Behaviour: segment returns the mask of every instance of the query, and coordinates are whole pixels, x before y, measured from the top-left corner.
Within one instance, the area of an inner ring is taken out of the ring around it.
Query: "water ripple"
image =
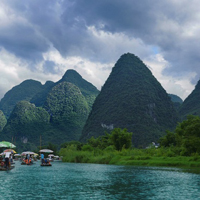
[[[200,175],[195,173],[189,173],[177,168],[139,167],[132,167],[108,165],[90,164],[76,164],[70,163],[54,162],[52,167],[40,167],[39,162],[31,166],[24,166],[17,162],[14,169],[8,172],[1,171],[1,186],[0,184],[1,199],[11,200],[15,199],[16,200],[26,199],[30,200],[39,199],[47,200],[62,199],[82,199],[80,200],[95,199],[101,200],[108,199],[143,199],[158,200],[163,199],[170,200],[177,199],[182,200],[199,199],[200,195]]]

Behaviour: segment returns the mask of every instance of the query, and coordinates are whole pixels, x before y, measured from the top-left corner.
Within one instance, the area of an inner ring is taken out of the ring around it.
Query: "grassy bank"
[[[148,149],[123,149],[120,151],[115,150],[110,147],[104,150],[97,149],[84,151],[78,151],[75,147],[71,146],[70,147],[61,149],[60,152],[60,156],[63,156],[63,162],[88,163],[111,164],[119,165],[123,165],[146,166],[160,166],[173,167],[200,168],[200,157],[197,153],[192,156],[179,156],[174,153],[170,148],[164,148],[154,149],[156,148]]]

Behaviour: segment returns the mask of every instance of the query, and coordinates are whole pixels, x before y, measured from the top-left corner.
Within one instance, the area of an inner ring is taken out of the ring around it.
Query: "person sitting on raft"
[[[41,162],[43,165],[44,161],[44,154],[41,154]]]

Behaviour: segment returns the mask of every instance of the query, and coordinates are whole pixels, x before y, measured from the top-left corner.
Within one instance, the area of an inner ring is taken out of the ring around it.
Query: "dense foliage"
[[[193,115],[189,116],[188,115],[187,119],[177,125],[175,132],[170,132],[168,131],[167,135],[161,138],[160,141],[161,146],[167,147],[171,147],[171,146],[175,147],[176,151],[179,151],[181,155],[186,155],[188,156],[196,153],[200,154],[200,117],[198,116],[191,116]]]
[[[88,104],[90,111],[91,109],[93,104],[96,97],[99,93],[99,92],[96,87],[81,77],[81,75],[74,70],[70,69],[72,70],[67,70],[66,72],[60,81],[58,81],[58,85],[61,82],[66,81],[72,83],[78,87],[85,98]]]
[[[13,111],[8,121],[1,134],[1,140],[5,140],[12,141],[15,143],[18,148],[18,150],[29,149],[35,149],[39,143],[40,140],[39,135],[41,134],[43,135],[45,130],[49,125],[50,117],[48,113],[45,109],[35,107],[35,105],[30,103],[26,101],[20,101],[22,102],[18,102]]]
[[[200,157],[198,154],[194,154],[190,157],[185,157],[176,152],[174,147],[163,147],[155,148],[154,146],[144,149],[137,149],[130,147],[126,146],[126,142],[122,143],[123,149],[117,150],[118,145],[114,145],[114,143],[111,138],[117,136],[119,139],[122,132],[126,139],[128,136],[129,138],[128,142],[130,145],[132,133],[128,133],[125,129],[123,130],[118,128],[113,130],[111,134],[106,133],[106,134],[97,138],[91,137],[85,145],[75,141],[63,144],[63,148],[59,151],[59,155],[64,157],[62,160],[66,162],[87,163],[113,164],[126,165],[134,165],[161,166],[192,167],[200,167]]]
[[[173,104],[165,91],[160,84],[140,59],[132,54],[128,53],[121,56],[121,57],[113,68],[111,73],[101,90],[95,101],[91,112],[84,127],[81,139],[81,141],[85,141],[92,136],[97,137],[104,134],[105,130],[108,131],[116,127],[125,128],[130,132],[133,132],[133,143],[136,147],[141,146],[145,147],[151,142],[158,140],[161,136],[165,134],[165,130],[168,129],[172,130],[175,126],[177,121],[177,113],[174,108]]]
[[[65,131],[65,135],[71,136],[70,137],[74,140],[78,140],[81,134],[82,129],[88,116],[89,112],[89,108],[84,96],[83,96],[78,87],[71,83],[67,82],[61,82],[61,83],[52,88],[47,97],[47,99],[44,105],[44,107],[48,112],[51,115],[50,120],[52,125],[59,130],[61,130]],[[64,134],[63,137],[65,138]]]
[[[66,148],[67,149],[72,147],[76,149],[76,150],[89,151],[96,149],[97,152],[98,148],[100,150],[109,149],[113,150],[114,149],[118,151],[120,151],[123,149],[128,149],[130,148],[132,144],[131,139],[132,141],[132,133],[127,132],[127,130],[125,129],[116,128],[112,130],[110,134],[106,133],[105,134],[105,135],[100,136],[97,138],[92,137],[88,140],[86,144],[83,144],[79,142],[75,141],[68,142],[61,145],[62,148]]]
[[[7,122],[7,120],[3,112],[0,110],[0,131],[2,131]]]

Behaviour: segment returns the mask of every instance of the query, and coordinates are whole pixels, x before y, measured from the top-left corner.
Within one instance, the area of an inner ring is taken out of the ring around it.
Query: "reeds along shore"
[[[157,166],[176,167],[180,167],[193,168],[200,167],[200,156],[196,153],[190,156],[180,156],[178,151],[176,147],[165,148],[161,147],[161,148],[137,149],[123,149],[120,151],[115,150],[112,146],[110,146],[103,150],[96,148],[92,150],[91,149],[78,151],[75,145],[72,145],[68,147],[61,149],[59,154],[63,157],[63,162],[87,163],[111,164],[122,165],[148,166]]]

